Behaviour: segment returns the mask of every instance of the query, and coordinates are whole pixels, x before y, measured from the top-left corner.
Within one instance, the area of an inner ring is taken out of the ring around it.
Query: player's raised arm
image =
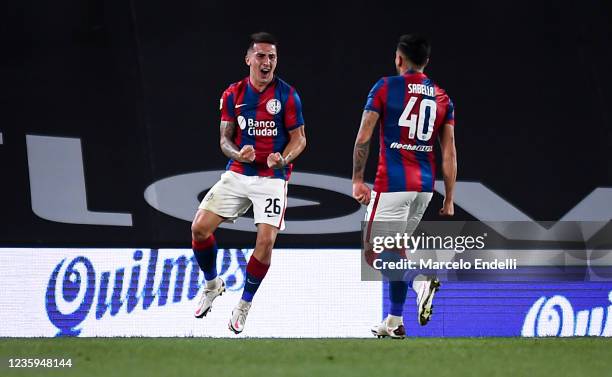
[[[356,138],[353,155],[353,173],[352,177],[353,187],[353,197],[362,204],[369,204],[371,190],[364,182],[364,176],[365,168],[369,153],[369,148],[372,135],[379,118],[379,113],[374,111],[366,110],[363,113],[359,131]]]
[[[446,123],[448,124],[444,124],[440,132],[440,140],[442,159],[442,169],[445,188],[445,197],[443,207],[439,213],[443,216],[454,216],[454,207],[453,200],[454,190],[457,174],[457,161],[454,132],[454,125]]]
[[[240,151],[232,140],[235,132],[235,123],[228,121],[221,121],[220,128],[220,146],[222,151],[228,158],[247,163],[254,161],[255,157],[255,151],[252,145],[245,145]]]

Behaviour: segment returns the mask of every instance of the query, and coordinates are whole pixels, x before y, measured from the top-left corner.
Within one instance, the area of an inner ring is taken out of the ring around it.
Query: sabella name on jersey
[[[435,96],[435,91],[434,87],[425,85],[423,84],[408,84],[408,93],[413,94],[420,94],[433,97]]]

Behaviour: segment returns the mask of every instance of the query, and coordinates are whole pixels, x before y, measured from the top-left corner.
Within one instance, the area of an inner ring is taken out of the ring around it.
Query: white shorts
[[[284,215],[287,203],[287,181],[277,178],[253,176],[248,176],[230,171],[226,171],[221,175],[221,179],[210,189],[198,207],[210,211],[232,222],[245,213],[253,204],[254,224],[264,223],[275,226],[281,230],[285,229]]]
[[[373,236],[393,236],[406,233],[410,237],[418,225],[433,195],[433,192],[386,192],[378,193],[372,190],[370,201],[366,211],[365,219],[366,223],[366,240],[370,241]]]

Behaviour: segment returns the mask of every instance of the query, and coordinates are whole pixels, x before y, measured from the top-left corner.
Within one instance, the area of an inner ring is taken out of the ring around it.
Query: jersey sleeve
[[[454,104],[452,100],[449,97],[449,100],[446,113],[445,118],[444,124],[448,124],[454,126],[455,124]]]
[[[383,102],[384,98],[383,97],[385,89],[385,79],[381,78],[372,88],[369,92],[364,110],[374,111],[380,114],[383,108]]]
[[[292,88],[287,99],[285,106],[284,120],[285,128],[289,131],[304,125],[302,110],[302,106],[300,98],[296,90]]]
[[[234,94],[229,88],[224,91],[220,100],[221,121],[235,122]]]

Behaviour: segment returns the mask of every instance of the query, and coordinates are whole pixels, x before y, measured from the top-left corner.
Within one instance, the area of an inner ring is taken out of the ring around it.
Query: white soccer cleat
[[[422,326],[426,325],[431,318],[433,311],[433,300],[435,293],[439,290],[440,284],[439,280],[435,277],[430,277],[422,275],[417,275],[413,281],[413,288],[417,294],[418,322]]]
[[[244,329],[245,324],[248,313],[251,306],[251,302],[243,301],[245,300],[240,300],[237,306],[233,309],[231,318],[228,326],[230,330],[237,334],[241,333]]]
[[[400,320],[396,320],[401,317],[394,317],[396,318],[395,324],[390,321],[390,316],[389,316],[379,324],[374,325],[371,330],[374,336],[380,338],[384,338],[389,337],[395,339],[402,339],[406,336],[404,324]]]
[[[195,312],[195,318],[201,318],[207,315],[211,310],[213,301],[219,296],[221,296],[226,289],[225,283],[222,278],[217,278],[217,284],[215,288],[205,288],[202,293]]]

